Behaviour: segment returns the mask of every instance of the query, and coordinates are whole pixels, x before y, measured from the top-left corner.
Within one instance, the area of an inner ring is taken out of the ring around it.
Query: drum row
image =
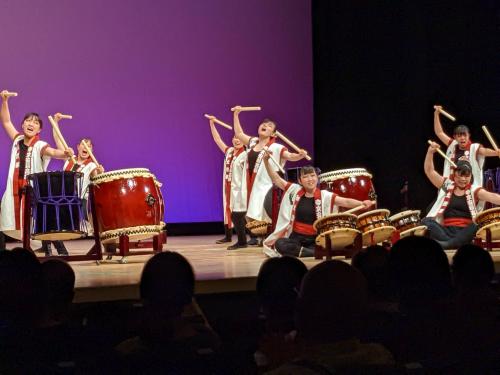
[[[378,209],[361,214],[358,216],[351,214],[341,213],[329,215],[315,221],[313,225],[317,233],[316,244],[320,246],[325,247],[327,237],[329,238],[333,249],[341,249],[353,244],[356,237],[361,234],[363,246],[367,246],[379,243],[390,239],[397,230],[400,238],[412,235],[424,235],[427,226],[421,225],[420,218],[420,211],[405,211],[390,217],[390,211],[386,209]]]
[[[161,191],[161,184],[149,170],[144,168],[133,168],[106,172],[91,178],[92,202],[95,209],[96,220],[98,228],[94,228],[99,235],[103,243],[116,243],[121,235],[127,235],[130,239],[135,241],[151,237],[160,233],[164,226],[164,203]],[[82,190],[82,173],[66,171],[35,173],[28,177],[33,191],[31,216],[32,238],[38,240],[68,240],[81,238],[90,232],[88,221],[92,222],[90,204],[81,198],[87,195]]]

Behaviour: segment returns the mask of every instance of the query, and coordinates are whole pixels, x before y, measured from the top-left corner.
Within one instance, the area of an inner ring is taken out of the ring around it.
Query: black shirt
[[[302,223],[312,225],[316,219],[314,197],[310,197],[302,196],[302,197],[297,205],[295,217],[295,220]]]
[[[26,161],[26,157],[28,149],[28,146],[24,144],[24,140],[22,138],[19,142],[19,178],[24,178],[25,169]]]
[[[251,149],[248,153],[248,162],[249,172],[252,173],[254,169],[257,159],[260,153],[260,151],[258,152]]]
[[[444,219],[455,218],[466,218],[471,219],[471,216],[469,208],[467,204],[465,193],[463,196],[459,196],[452,194],[450,201],[446,209],[443,214]]]

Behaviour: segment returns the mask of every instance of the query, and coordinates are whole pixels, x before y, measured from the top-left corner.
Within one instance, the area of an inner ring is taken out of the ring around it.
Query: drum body
[[[357,228],[357,216],[350,214],[344,214],[332,214],[316,220],[313,224],[314,229],[317,231],[316,244],[320,246],[325,247],[327,237],[330,238],[332,249],[342,249],[352,244],[357,236],[360,232]]]
[[[319,175],[320,187],[343,197],[351,198],[363,201],[364,200],[376,200],[377,196],[376,197],[375,189],[372,183],[372,175],[362,168],[357,168],[353,169],[348,169],[331,171]]]
[[[385,209],[379,209],[367,212],[358,216],[358,230],[362,231],[363,241],[363,245],[367,246],[388,240],[396,229],[395,227],[391,225],[389,218],[390,211]]]
[[[102,243],[118,242],[120,235],[127,235],[132,240],[141,240],[160,233],[163,229],[164,205],[163,197],[160,189],[161,185],[150,171],[144,168],[136,168],[110,171],[91,178],[97,222]]]
[[[476,216],[476,223],[479,228],[477,231],[476,236],[482,238],[480,239],[486,240],[487,234],[488,229],[491,233],[491,240],[498,240],[500,237],[500,207],[490,208],[492,209],[485,210]]]
[[[425,225],[421,225],[420,214],[420,210],[407,210],[394,215],[389,218],[391,225],[395,227],[399,232],[400,238],[403,238],[407,236],[412,235],[422,236],[425,232],[427,227]]]
[[[68,240],[80,238],[85,235],[85,228],[84,213],[82,205],[81,194],[83,179],[82,174],[78,172],[62,171],[55,171],[53,172],[43,172],[29,175],[28,179],[33,190],[32,209],[32,238],[36,240]]]
[[[253,221],[246,223],[246,227],[253,235],[261,237],[268,235],[271,230],[272,224],[268,222],[264,221],[255,220]]]

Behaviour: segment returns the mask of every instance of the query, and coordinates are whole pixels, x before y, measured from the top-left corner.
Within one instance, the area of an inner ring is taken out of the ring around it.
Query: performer
[[[218,244],[231,242],[232,238],[232,228],[234,227],[238,237],[238,241],[227,249],[246,247],[247,243],[245,228],[246,202],[246,196],[243,196],[242,185],[243,168],[245,157],[245,148],[240,140],[233,136],[232,141],[233,147],[229,147],[225,144],[216,128],[212,117],[210,120],[210,125],[211,133],[215,142],[219,148],[225,155],[224,163],[223,182],[223,204],[225,237],[215,242]]]
[[[457,160],[457,167],[450,177],[443,177],[435,170],[433,160],[434,154],[439,147],[438,143],[432,142],[428,149],[424,164],[425,173],[434,186],[439,188],[438,197],[428,214],[421,222],[428,227],[428,233],[430,237],[440,243],[444,249],[450,249],[457,248],[472,241],[477,229],[474,220],[478,212],[477,206],[479,202],[486,201],[500,206],[500,195],[486,191],[479,185],[475,183],[472,164],[466,160]]]
[[[270,154],[264,155],[264,165],[274,184],[285,192],[281,204],[277,223],[275,231],[264,240],[264,253],[271,257],[286,255],[301,257],[309,257],[314,255],[316,231],[313,227],[314,221],[326,215],[338,212],[338,207],[352,208],[363,205],[367,208],[374,205],[375,201],[367,200],[363,201],[339,196],[326,190],[319,190],[318,185],[318,176],[314,167],[310,166],[302,167],[299,172],[299,184],[288,182],[281,177],[271,167],[269,163]]]
[[[496,151],[492,149],[483,147],[480,143],[471,143],[469,128],[464,125],[460,125],[454,128],[453,138],[449,137],[443,130],[440,119],[440,114],[443,107],[436,105],[434,115],[434,130],[436,135],[447,147],[446,155],[455,163],[459,160],[467,160],[471,164],[474,180],[477,185],[482,186],[483,182],[483,175],[482,171],[485,157],[496,156],[500,156],[500,150]],[[453,172],[453,168],[446,159],[444,165],[443,176],[450,177]]]
[[[28,184],[27,179],[28,175],[45,171],[51,158],[64,159],[72,155],[73,149],[61,150],[52,148],[46,142],[39,140],[39,134],[42,128],[43,123],[40,117],[37,113],[27,113],[24,117],[22,124],[23,134],[18,133],[11,120],[9,108],[8,104],[8,100],[11,95],[8,91],[4,90],[0,94],[2,101],[0,115],[3,126],[7,134],[13,142],[9,169],[6,187],[1,203],[0,230],[6,234],[17,239],[21,239],[22,227],[22,213],[24,202],[22,193],[22,189]]]
[[[264,149],[268,148],[277,165],[283,166],[287,160],[296,161],[303,159],[307,154],[306,150],[302,150],[298,153],[291,153],[283,145],[276,143],[273,135],[277,128],[276,124],[273,120],[266,119],[259,125],[258,132],[258,137],[251,137],[244,133],[239,120],[240,106],[234,107],[234,124],[235,136],[243,142],[248,148],[245,166],[246,173],[243,174],[242,188],[247,197],[247,220],[271,221],[264,209],[264,204],[265,196],[272,187],[272,181],[266,170],[262,165],[262,160],[265,153]],[[249,243],[251,245],[257,245],[259,241],[253,236]],[[278,169],[273,164],[272,169]]]

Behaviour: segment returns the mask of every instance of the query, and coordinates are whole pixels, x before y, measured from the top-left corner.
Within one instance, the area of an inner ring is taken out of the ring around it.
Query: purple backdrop
[[[83,136],[93,138],[96,156],[107,170],[147,166],[163,183],[167,222],[222,221],[221,194],[222,154],[212,140],[204,113],[211,113],[230,123],[232,119],[230,107],[237,104],[263,106],[263,112],[241,114],[241,121],[247,134],[255,134],[258,123],[264,116],[275,119],[283,132],[312,152],[312,51],[310,2],[302,0],[167,0],[89,0],[85,1],[47,0],[42,2],[22,0],[3,0],[0,15],[2,35],[1,87],[21,93],[10,101],[11,115],[17,128],[25,112],[39,112],[45,121],[41,138],[54,145],[47,116],[58,111],[74,115],[74,120],[64,120],[61,125],[65,137],[72,146]],[[4,192],[11,143],[4,133],[0,138],[0,190]],[[231,133],[220,127],[221,136],[230,143]],[[61,163],[52,160],[49,170],[59,169]]]

